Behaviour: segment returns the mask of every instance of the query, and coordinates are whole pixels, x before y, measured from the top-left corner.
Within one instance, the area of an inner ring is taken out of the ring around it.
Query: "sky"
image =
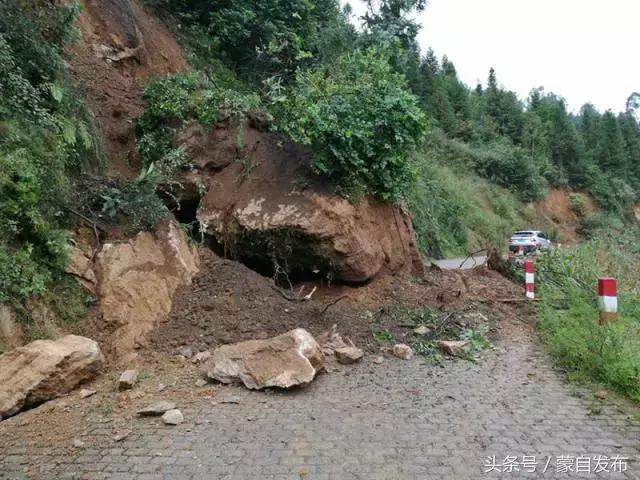
[[[627,98],[633,91],[640,92],[640,0],[429,0],[429,7],[417,18],[422,27],[418,40],[424,52],[430,46],[440,58],[445,53],[455,65],[461,79],[473,88],[480,79],[485,85],[489,67],[494,66],[500,84],[526,98],[531,90],[541,86],[565,98],[571,110],[576,111],[585,103],[592,103],[602,111],[611,109],[617,112],[624,110]],[[356,14],[365,10],[361,0],[349,0]]]

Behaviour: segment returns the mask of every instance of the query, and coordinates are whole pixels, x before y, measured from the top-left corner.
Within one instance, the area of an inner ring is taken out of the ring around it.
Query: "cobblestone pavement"
[[[319,377],[309,388],[289,393],[245,391],[236,387],[222,388],[216,403],[185,410],[186,423],[177,427],[165,427],[156,419],[135,419],[131,436],[102,450],[89,447],[70,455],[68,449],[53,445],[37,449],[13,448],[0,452],[0,478],[24,478],[25,465],[38,465],[42,478],[115,479],[150,480],[154,479],[367,480],[517,478],[640,478],[640,425],[612,406],[604,406],[600,414],[590,415],[589,400],[580,397],[551,367],[548,359],[526,327],[513,338],[478,362],[446,361],[444,367],[424,365],[420,358],[407,362],[388,358],[383,365],[375,365],[369,360],[359,365]],[[626,473],[593,473],[595,462],[591,463],[591,473],[557,474],[557,456],[595,455],[628,457]],[[537,456],[537,472],[484,473],[487,456],[495,456],[498,464],[507,456]],[[87,439],[111,435],[111,431],[100,425],[87,432]],[[225,395],[239,395],[239,404],[221,403]],[[548,457],[552,457],[546,473],[542,473]]]

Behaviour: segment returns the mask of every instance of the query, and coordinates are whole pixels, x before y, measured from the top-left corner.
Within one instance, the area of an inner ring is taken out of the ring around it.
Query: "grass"
[[[636,401],[640,401],[640,268],[640,253],[635,246],[636,229],[625,234],[613,235],[608,234],[575,247],[553,251],[538,260],[538,284],[541,298],[539,326],[550,351],[558,363],[569,375],[571,379],[581,382],[599,382]],[[596,290],[597,278],[602,276],[613,276],[618,279],[619,291],[619,320],[607,325],[600,325]]]

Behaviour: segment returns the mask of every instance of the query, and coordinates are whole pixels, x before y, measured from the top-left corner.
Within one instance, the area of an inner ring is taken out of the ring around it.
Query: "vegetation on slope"
[[[599,231],[592,240],[578,246],[555,250],[539,259],[537,265],[539,273],[537,283],[542,301],[540,311],[541,316],[540,325],[551,352],[562,366],[576,379],[601,382],[636,400],[640,400],[640,292],[639,278],[640,250],[637,244],[638,227],[616,231],[609,229]],[[618,281],[618,291],[620,319],[604,326],[598,323],[599,311],[597,304],[597,279],[604,276],[614,276]]]
[[[75,38],[74,20],[78,11],[78,6],[54,6],[48,2],[24,2],[9,0],[0,4],[0,302],[20,307],[27,297],[45,292],[54,281],[63,275],[69,235],[65,228],[69,222],[68,206],[73,190],[72,177],[79,172],[97,166],[101,160],[91,121],[68,76],[62,57],[64,45]]]

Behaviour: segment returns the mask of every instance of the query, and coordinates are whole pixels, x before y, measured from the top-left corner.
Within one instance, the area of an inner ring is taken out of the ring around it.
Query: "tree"
[[[314,151],[313,168],[319,174],[329,179],[340,192],[348,196],[363,194],[371,194],[385,200],[401,198],[412,179],[412,169],[408,159],[409,152],[421,141],[426,128],[425,116],[418,106],[416,98],[408,91],[405,77],[393,71],[387,57],[372,48],[344,55],[335,66],[310,72],[300,72],[280,115],[282,128],[295,141],[310,145]]]

